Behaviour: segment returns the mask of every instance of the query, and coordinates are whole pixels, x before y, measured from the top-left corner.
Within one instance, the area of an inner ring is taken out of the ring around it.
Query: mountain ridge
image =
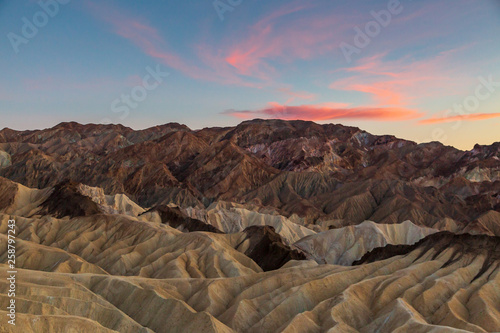
[[[125,194],[144,207],[173,203],[183,207],[208,207],[211,203],[221,200],[269,206],[280,211],[283,216],[299,215],[314,224],[326,220],[337,220],[335,226],[339,227],[371,220],[381,223],[400,223],[408,219],[419,225],[430,227],[449,224],[448,218],[456,225],[444,228],[451,231],[462,230],[488,212],[500,210],[500,142],[486,147],[477,145],[470,151],[463,151],[437,143],[418,144],[391,136],[375,136],[358,128],[334,124],[322,125],[307,121],[264,120],[257,119],[243,122],[235,127],[209,128],[194,131],[179,123],[170,123],[137,131],[121,125],[83,125],[73,122],[63,123],[46,130],[13,132],[9,130],[0,130],[0,149],[6,162],[0,169],[0,175],[29,187],[46,188],[55,186],[65,180],[101,187],[108,195]],[[380,193],[380,188],[387,188],[385,193]],[[489,230],[485,225],[478,228]]]
[[[299,121],[257,120],[230,127],[193,130],[177,123],[136,131],[124,126],[65,123],[47,130],[18,132],[7,130],[0,131],[0,244],[6,244],[9,220],[16,219],[17,321],[23,332],[90,330],[109,332],[402,332],[489,332],[500,331],[500,144],[474,147],[472,151],[462,151],[436,143],[420,144],[390,136],[376,136],[356,128]],[[7,251],[0,252],[0,276],[8,273]],[[8,285],[0,282],[0,304],[8,304]]]

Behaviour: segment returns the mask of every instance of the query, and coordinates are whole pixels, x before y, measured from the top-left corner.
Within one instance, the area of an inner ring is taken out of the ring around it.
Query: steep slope
[[[161,220],[161,222],[169,226],[182,231],[192,232],[197,231],[206,231],[216,233],[223,233],[221,231],[212,225],[190,217],[182,212],[178,207],[173,207],[162,205],[160,205],[147,212],[150,213],[157,212]]]
[[[237,244],[233,246],[253,260],[265,271],[275,270],[280,268],[288,262],[292,260],[302,260],[306,259],[305,254],[295,249],[290,248],[282,239],[280,235],[276,233],[273,227],[269,226],[250,226],[244,230],[240,235],[236,234]]]
[[[438,254],[445,251],[453,250],[454,254],[450,260],[446,265],[450,264],[464,256],[469,256],[484,257],[483,269],[479,272],[477,277],[484,273],[486,269],[497,262],[500,258],[500,237],[483,235],[457,234],[449,232],[439,232],[430,235],[412,245],[390,245],[376,248],[363,256],[360,260],[355,262],[354,265],[377,261],[400,255],[405,255],[412,252],[416,249],[421,250],[421,257],[433,249]]]
[[[96,202],[93,201],[92,198],[79,192],[79,184],[69,181],[58,184],[51,193],[51,194],[42,204],[42,208],[39,213],[41,215],[51,215],[60,218],[68,216],[70,217],[85,216],[89,216],[102,213],[102,211]]]
[[[278,214],[274,211],[264,211],[260,212],[255,210],[251,210],[252,207],[228,202],[219,201],[211,205],[206,209],[201,209],[191,208],[185,209],[186,214],[194,218],[196,218],[226,233],[235,233],[240,232],[251,226],[271,226],[283,239],[287,244],[291,244],[306,236],[315,234],[315,232],[284,217]]]
[[[406,221],[400,224],[378,224],[370,221],[366,221],[358,225],[346,227],[337,229],[333,229],[300,239],[300,240],[293,245],[306,253],[309,257],[321,264],[325,263],[349,266],[355,261],[359,259],[366,253],[378,247],[383,247],[388,244],[410,245],[415,243],[429,234],[437,232],[438,230],[427,228],[422,228],[415,225],[410,221]]]
[[[267,165],[239,147],[226,141],[214,144],[195,158],[189,167],[183,172],[186,176],[181,177],[195,185],[198,190],[203,193],[209,198],[228,199],[242,194],[252,189],[260,186],[266,183],[276,175],[279,171]]]
[[[232,127],[192,130],[175,122],[138,131],[121,125],[62,123],[50,129],[28,131],[0,130],[0,317],[5,318],[9,299],[7,236],[8,220],[16,220],[16,327],[0,325],[2,332],[339,332],[500,332],[500,187],[500,142],[463,152],[436,142],[420,144],[386,135],[376,136],[354,127],[298,121],[251,120]]]
[[[48,247],[64,250],[101,269],[109,274],[118,275],[135,275],[144,277],[159,278],[222,277],[243,275],[261,271],[260,267],[249,258],[232,247],[227,235],[196,233],[183,233],[164,225],[140,221],[121,215],[94,215],[87,217],[79,217],[71,219],[58,219],[46,217],[38,218],[16,218],[16,226],[19,239]],[[9,216],[0,214],[0,233],[6,234]],[[56,267],[57,261],[54,257],[53,262]]]
[[[4,178],[0,177],[0,213],[10,214],[24,216],[30,216],[39,212],[42,204],[49,197],[52,192],[52,188],[42,189],[41,190],[28,188],[20,184],[16,183]]]
[[[102,188],[107,195],[123,194],[143,207],[174,204],[184,208],[194,207],[202,209],[220,200],[271,207],[287,218],[294,214],[310,223],[319,225],[319,230],[356,224],[368,219],[378,223],[400,223],[410,219],[415,224],[444,230],[479,232],[493,234],[498,232],[498,226],[480,224],[474,229],[466,229],[469,224],[476,223],[481,216],[500,211],[500,143],[476,147],[467,153],[435,142],[419,144],[389,136],[372,135],[357,128],[331,124],[323,125],[303,121],[251,120],[234,127],[205,129],[196,131],[175,123],[138,131],[119,125],[82,125],[75,123],[63,123],[49,129],[32,131],[15,131],[7,129],[0,131],[0,148],[3,160],[0,175],[29,187],[50,188],[65,180]]]
[[[353,267],[325,265],[315,266],[306,261],[301,265],[291,264],[267,273],[257,273],[231,278],[205,279],[151,279],[89,274],[68,274],[31,271],[19,268],[18,277],[19,303],[18,307],[19,325],[27,332],[46,329],[57,331],[72,328],[92,327],[103,332],[109,331],[132,332],[149,329],[155,332],[295,332],[424,332],[492,332],[500,330],[499,290],[500,286],[500,263],[494,246],[498,246],[498,239],[485,241],[483,236],[462,235],[463,241],[458,243],[446,235],[434,234],[420,242],[421,246],[405,247],[404,255],[384,255],[385,260]],[[5,295],[6,283],[3,278],[0,282],[0,299],[3,305],[7,300]],[[0,265],[0,275],[6,274],[6,266]],[[433,246],[425,246],[429,239],[433,240]],[[43,321],[33,320],[42,315]],[[451,241],[450,246],[440,246]]]

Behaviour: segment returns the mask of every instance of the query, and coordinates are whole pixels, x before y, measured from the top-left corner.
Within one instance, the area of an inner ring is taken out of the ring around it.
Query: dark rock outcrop
[[[253,260],[265,271],[269,271],[278,269],[291,260],[305,260],[306,258],[305,254],[296,250],[290,248],[289,246],[285,245],[280,235],[276,233],[274,228],[271,226],[252,226],[247,228],[242,232],[246,234],[245,241],[249,240],[250,244],[248,248],[244,253]]]
[[[78,189],[78,183],[70,181],[65,181],[55,186],[53,191],[49,197],[42,203],[40,212],[37,214],[44,215],[51,215],[55,217],[60,218],[68,216],[72,218],[80,216],[89,216],[102,213],[102,212],[98,205],[89,197],[81,194]]]
[[[211,225],[199,220],[191,218],[182,213],[180,209],[176,207],[169,207],[165,205],[161,205],[149,210],[152,211],[157,211],[161,218],[163,224],[166,224],[174,228],[189,232],[202,231],[210,232],[215,233],[224,233]]]
[[[435,250],[434,258],[444,251],[451,248],[455,251],[452,257],[442,266],[445,267],[467,255],[472,257],[483,256],[485,257],[482,268],[474,279],[482,275],[493,265],[500,265],[500,237],[483,235],[457,234],[445,231],[429,235],[413,245],[387,245],[383,247],[376,248],[366,254],[359,260],[354,262],[352,266],[364,264],[387,259],[395,256],[406,255],[416,250],[420,251],[419,258],[423,256],[431,250]]]
[[[1,177],[0,178],[0,211],[8,207],[14,202],[17,191],[18,190],[17,186],[18,185],[13,182],[5,178]]]

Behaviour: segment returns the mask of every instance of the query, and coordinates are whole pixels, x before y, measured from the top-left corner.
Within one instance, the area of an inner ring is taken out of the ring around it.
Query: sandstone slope
[[[123,332],[151,331],[158,332],[416,332],[492,332],[500,330],[500,309],[498,296],[500,287],[500,265],[498,253],[498,240],[492,237],[463,235],[460,239],[435,233],[417,245],[392,254],[386,253],[378,261],[353,267],[325,265],[312,265],[308,262],[298,265],[292,263],[280,269],[265,273],[257,272],[232,278],[154,279],[97,274],[72,274],[57,272],[36,272],[19,268],[18,278],[20,326],[27,332],[45,331],[62,332],[71,328],[95,329],[100,332],[118,331]],[[6,304],[6,283],[4,278],[0,283],[0,303]],[[0,275],[6,276],[6,267],[1,265]]]
[[[325,263],[332,264],[345,265],[349,266],[355,261],[359,259],[366,253],[378,247],[383,247],[388,244],[411,245],[428,235],[439,231],[434,229],[418,227],[410,221],[406,221],[400,224],[378,224],[370,221],[366,221],[358,225],[334,229],[303,238],[294,245],[320,264]]]

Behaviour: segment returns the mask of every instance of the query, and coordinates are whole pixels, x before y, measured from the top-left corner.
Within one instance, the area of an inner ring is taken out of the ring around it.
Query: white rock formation
[[[378,224],[370,221],[366,221],[358,225],[329,230],[304,238],[293,244],[319,263],[323,263],[343,265],[350,265],[355,261],[359,259],[366,253],[377,247],[382,247],[388,244],[404,244],[409,245],[417,242],[429,234],[437,232],[438,230],[416,226],[410,221],[406,221],[400,224]]]

